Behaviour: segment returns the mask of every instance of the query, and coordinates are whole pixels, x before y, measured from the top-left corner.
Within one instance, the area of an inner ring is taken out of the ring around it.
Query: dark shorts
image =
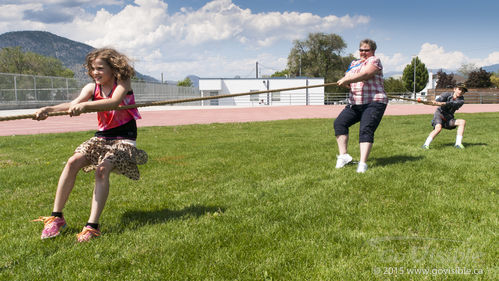
[[[455,119],[449,116],[447,116],[447,118],[441,113],[438,111],[437,110],[434,114],[433,120],[432,121],[432,125],[434,128],[437,124],[441,124],[442,126],[442,128],[450,130],[455,129],[456,127],[455,123],[456,121]]]
[[[383,116],[387,106],[387,104],[379,103],[369,103],[371,104],[357,105],[347,105],[334,122],[334,128],[336,136],[349,134],[349,127],[360,121],[359,136],[359,143],[365,142],[374,143],[374,134]]]

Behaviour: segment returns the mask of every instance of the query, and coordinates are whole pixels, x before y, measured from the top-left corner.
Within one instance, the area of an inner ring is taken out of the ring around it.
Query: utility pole
[[[299,63],[299,77],[303,76],[302,75],[302,57],[300,52]]]
[[[258,78],[258,62],[256,62],[256,78]]]
[[[267,105],[270,105],[270,94],[271,93],[267,92]],[[269,91],[270,87],[268,78],[266,82],[267,91]]]
[[[414,97],[412,98],[416,99],[416,71],[417,55],[414,60],[414,69],[413,86],[413,93]]]

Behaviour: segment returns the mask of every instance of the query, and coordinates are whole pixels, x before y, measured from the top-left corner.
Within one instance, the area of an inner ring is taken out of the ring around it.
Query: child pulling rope
[[[66,221],[63,215],[63,210],[75,183],[76,177],[80,170],[88,171],[95,170],[95,184],[89,220],[77,238],[78,242],[84,242],[101,235],[99,227],[99,219],[106,203],[109,192],[109,177],[111,172],[122,174],[133,180],[138,180],[140,176],[137,165],[147,163],[147,153],[135,147],[137,132],[136,120],[141,118],[135,104],[130,78],[134,75],[134,69],[129,65],[127,57],[113,49],[96,49],[86,56],[86,65],[89,75],[95,81],[85,86],[78,97],[71,102],[41,108],[34,114],[27,117],[37,120],[45,120],[48,116],[63,115],[77,116],[82,113],[94,111],[98,113],[98,130],[93,137],[77,147],[72,157],[68,160],[59,180],[52,213],[50,217],[41,217],[34,221],[44,221],[44,227],[41,235],[42,239],[57,237],[66,226]]]

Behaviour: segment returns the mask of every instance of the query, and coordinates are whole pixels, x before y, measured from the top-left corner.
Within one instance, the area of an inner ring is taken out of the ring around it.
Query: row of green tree
[[[428,71],[423,63],[417,57],[412,60],[411,64],[407,65],[404,70],[403,75],[401,79],[396,79],[392,77],[385,79],[385,88],[387,92],[397,92],[397,90],[402,90],[405,86],[405,89],[410,91],[412,86],[412,91],[420,92],[423,89],[428,81]],[[481,68],[479,68],[472,64],[464,64],[458,71],[465,80],[464,83],[468,88],[486,88],[499,87],[499,74],[488,72]],[[438,89],[453,88],[458,84],[453,73],[448,74],[441,69],[436,74],[437,82],[435,87]],[[416,78],[416,87],[413,82]]]
[[[275,72],[271,77],[278,77],[289,76],[294,77],[298,76],[319,77],[324,77],[326,82],[334,82],[338,80],[343,76],[351,61],[355,59],[351,54],[344,56],[342,54],[347,46],[342,37],[336,34],[311,33],[306,40],[295,40],[288,57],[287,68],[282,71]],[[396,78],[390,77],[384,80],[386,92],[419,92],[424,89],[428,82],[429,77],[428,70],[425,65],[418,57],[414,57],[411,62],[405,67],[401,78]],[[499,72],[495,74],[469,64],[461,67],[459,72],[467,78],[466,83],[467,87],[472,88],[482,88],[499,87]],[[440,70],[437,74],[437,83],[436,88],[452,88],[457,84],[453,74],[448,74]],[[330,93],[341,92],[346,92],[347,88],[342,88],[335,86],[328,86],[325,91]]]
[[[74,72],[68,68],[64,67],[63,63],[59,59],[30,52],[23,52],[20,46],[15,47],[8,47],[0,49],[0,73],[9,73],[33,75],[48,76],[53,76],[70,78],[74,78]],[[190,87],[193,83],[188,77],[177,84],[180,86]],[[138,80],[135,76],[133,79]]]
[[[56,58],[41,55],[31,52],[23,52],[20,47],[7,47],[0,50],[0,73],[10,73],[23,74],[47,76],[54,76],[70,78],[74,77],[73,71],[63,66],[62,62]]]

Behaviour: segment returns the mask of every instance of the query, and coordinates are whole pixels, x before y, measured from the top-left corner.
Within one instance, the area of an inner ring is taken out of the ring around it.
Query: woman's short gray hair
[[[374,51],[376,50],[377,46],[375,41],[370,39],[365,39],[361,41],[360,42],[359,46],[363,46],[361,45],[365,44],[369,45],[371,50]]]

